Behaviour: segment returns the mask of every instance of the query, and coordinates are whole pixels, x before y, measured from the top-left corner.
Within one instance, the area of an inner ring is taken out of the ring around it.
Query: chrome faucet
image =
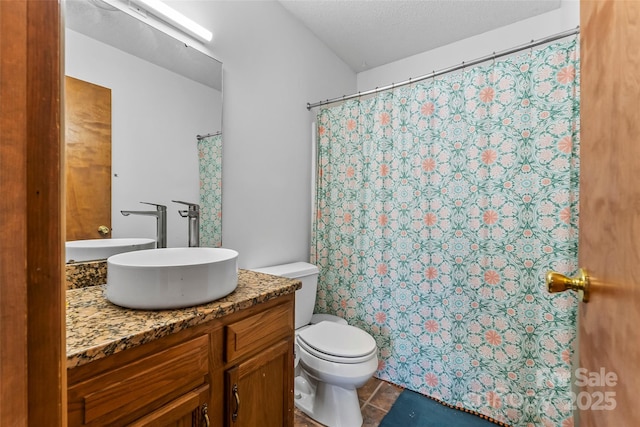
[[[200,212],[200,208],[198,204],[188,202],[173,200],[171,202],[187,205],[189,210],[181,210],[177,212],[184,218],[188,218],[188,243],[189,247],[199,247],[199,230]]]
[[[167,239],[166,206],[147,202],[139,202],[141,203],[157,207],[155,211],[128,211],[122,210],[121,213],[123,216],[136,215],[142,215],[155,216],[157,221],[156,244],[156,248],[167,248]]]

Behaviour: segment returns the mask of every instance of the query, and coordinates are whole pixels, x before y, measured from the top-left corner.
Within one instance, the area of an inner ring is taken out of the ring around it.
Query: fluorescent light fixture
[[[140,5],[159,18],[162,19],[171,24],[206,42],[212,41],[213,34],[210,31],[174,9],[159,0],[133,0],[133,2]]]
[[[213,36],[211,32],[184,15],[159,0],[100,0],[103,2],[131,16],[204,53],[211,56],[203,42],[210,42]]]

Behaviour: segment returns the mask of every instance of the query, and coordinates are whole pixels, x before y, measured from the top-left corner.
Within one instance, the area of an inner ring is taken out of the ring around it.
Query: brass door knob
[[[559,273],[550,271],[546,276],[546,283],[548,291],[552,293],[562,292],[568,290],[573,290],[577,292],[580,300],[585,303],[589,301],[589,297],[590,279],[586,270],[580,269],[577,276],[573,278],[569,278]]]
[[[109,227],[105,226],[106,225],[102,225],[98,227],[98,233],[103,236],[109,235],[110,231]]]

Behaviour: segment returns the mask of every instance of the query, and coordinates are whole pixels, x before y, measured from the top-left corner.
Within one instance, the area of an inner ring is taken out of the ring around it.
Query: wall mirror
[[[209,210],[201,209],[201,223],[206,224],[201,246],[219,246],[221,237],[221,161],[222,63],[99,0],[68,0],[63,2],[62,12],[65,25],[65,114],[67,165],[75,163],[81,177],[70,178],[67,170],[67,206],[67,229],[73,234],[76,228],[89,229],[89,234],[66,235],[68,240],[111,238],[156,238],[156,217],[139,215],[122,216],[121,210],[150,211],[156,208],[139,202],[147,202],[167,206],[167,247],[188,246],[188,223],[177,211],[188,208],[171,200],[200,203],[204,199]],[[76,156],[77,149],[69,145],[74,140],[84,144],[81,154]],[[90,196],[103,196],[108,206],[90,200]],[[107,147],[90,145],[102,139]],[[200,141],[198,135],[213,135]],[[201,185],[206,185],[205,192],[201,197]]]

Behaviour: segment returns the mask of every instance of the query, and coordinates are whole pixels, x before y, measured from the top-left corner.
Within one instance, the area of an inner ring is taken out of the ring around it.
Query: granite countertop
[[[237,289],[226,297],[207,304],[182,309],[164,310],[135,310],[123,308],[110,303],[104,296],[104,286],[92,286],[84,288],[67,290],[66,328],[67,368],[73,368],[127,349],[212,320],[293,292],[301,287],[301,281],[244,270],[239,270]]]

